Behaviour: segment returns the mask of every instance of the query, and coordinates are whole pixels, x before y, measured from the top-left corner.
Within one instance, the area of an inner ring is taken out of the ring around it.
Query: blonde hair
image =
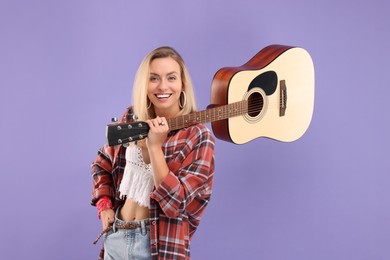
[[[180,114],[187,114],[193,112],[197,110],[193,88],[190,76],[183,59],[178,52],[171,47],[164,46],[156,49],[152,51],[144,58],[139,67],[136,74],[133,87],[133,106],[134,114],[137,115],[139,120],[145,120],[150,119],[156,117],[153,104],[149,108],[150,102],[147,96],[147,87],[150,75],[150,64],[154,59],[161,58],[165,58],[169,57],[174,59],[180,66],[180,70],[183,90],[186,96],[186,101],[183,108],[181,110]]]

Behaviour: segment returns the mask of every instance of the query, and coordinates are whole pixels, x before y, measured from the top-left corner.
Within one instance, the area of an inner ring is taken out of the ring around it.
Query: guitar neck
[[[204,123],[217,121],[237,116],[244,114],[248,112],[248,101],[246,100],[241,101],[225,105],[215,107],[211,108],[201,111],[195,112],[177,117],[167,119],[170,130],[176,130],[184,128],[197,123]]]

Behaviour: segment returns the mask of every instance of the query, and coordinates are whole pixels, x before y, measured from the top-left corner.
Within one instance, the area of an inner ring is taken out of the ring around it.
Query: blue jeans
[[[106,235],[104,239],[104,250],[105,248],[104,259],[107,260],[132,260],[130,259],[139,260],[151,260],[150,243],[150,226],[146,224],[146,220],[136,221],[131,221],[134,223],[138,223],[142,226],[135,229],[116,229],[115,226],[116,223],[122,224],[130,222],[123,221],[118,218],[118,213],[120,209],[118,209],[116,213],[115,220],[113,224],[113,230]]]

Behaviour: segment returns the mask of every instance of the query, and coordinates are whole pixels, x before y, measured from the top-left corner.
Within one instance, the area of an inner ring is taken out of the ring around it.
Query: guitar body
[[[211,102],[214,106],[220,106],[244,100],[248,100],[248,113],[238,116],[212,122],[212,129],[217,138],[237,144],[243,144],[259,137],[265,137],[285,142],[291,142],[301,137],[307,129],[311,121],[314,105],[314,68],[312,60],[308,52],[302,48],[279,45],[271,45],[263,49],[245,64],[239,67],[228,67],[220,69],[215,75],[212,83]]]

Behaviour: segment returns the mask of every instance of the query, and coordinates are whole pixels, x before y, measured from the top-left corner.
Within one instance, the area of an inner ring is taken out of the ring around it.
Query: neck
[[[177,117],[167,117],[168,124],[171,130],[175,130],[190,126],[190,125],[198,123],[204,123],[222,120],[225,119],[248,113],[248,102],[245,100],[221,106],[217,106],[209,105],[210,108],[206,110],[195,112],[189,114],[176,116]]]
[[[178,111],[169,111],[159,110],[155,108],[155,114],[157,118],[157,116],[160,117],[164,117],[168,119],[169,118],[173,118],[181,115],[181,110],[179,109],[176,110]]]

